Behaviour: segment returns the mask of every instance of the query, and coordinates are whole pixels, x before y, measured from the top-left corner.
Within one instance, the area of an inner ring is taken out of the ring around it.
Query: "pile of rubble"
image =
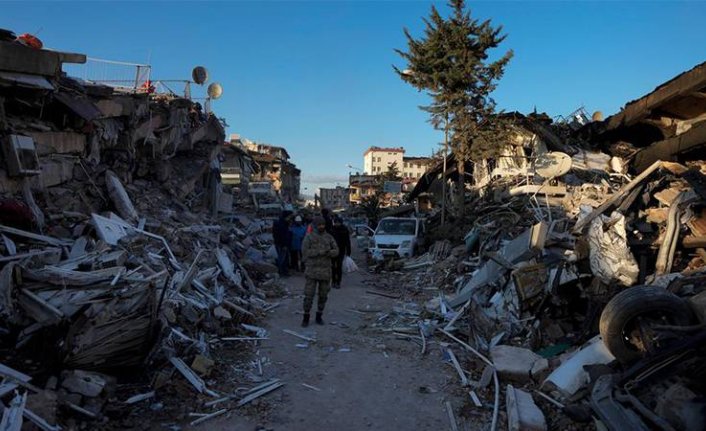
[[[266,221],[242,214],[223,223],[218,212],[232,213],[233,197],[220,184],[218,156],[224,141],[224,129],[218,117],[200,112],[196,103],[172,94],[154,94],[151,89],[124,91],[68,77],[60,71],[62,62],[85,62],[85,56],[38,49],[5,39],[0,40],[0,142],[3,152],[0,167],[0,362],[0,398],[5,404],[2,429],[20,429],[23,417],[43,430],[60,430],[62,424],[93,429],[112,418],[125,419],[140,401],[149,400],[153,409],[162,409],[159,394],[179,393],[177,386],[190,385],[192,394],[223,399],[196,416],[199,422],[229,410],[222,405],[239,405],[262,388],[235,395],[210,387],[207,379],[215,365],[212,350],[224,344],[242,345],[263,336],[255,321],[277,305],[265,300],[280,293],[275,267],[266,260],[273,241]],[[191,409],[201,409],[190,400]]]
[[[475,417],[487,413],[492,429],[496,429],[504,402],[509,429],[547,430],[547,414],[551,428],[563,427],[572,422],[600,421],[609,429],[701,429],[705,424],[699,377],[704,374],[703,359],[704,283],[706,270],[706,163],[694,148],[706,144],[700,135],[703,116],[692,113],[696,119],[670,123],[676,136],[646,145],[637,138],[612,145],[613,155],[602,153],[583,140],[584,149],[562,144],[562,148],[575,154],[542,153],[526,166],[497,166],[493,174],[483,175],[483,182],[466,204],[470,228],[464,238],[449,238],[457,247],[438,241],[428,253],[414,259],[385,263],[391,280],[375,283],[378,289],[402,291],[397,296],[426,302],[426,308],[398,307],[379,322],[393,327],[396,334],[419,343],[423,353],[437,334],[447,360],[458,372],[462,386],[470,390],[468,405],[462,407],[464,416]],[[651,114],[659,105],[663,116],[670,106],[686,106],[683,98],[706,87],[706,68],[701,65],[649,95],[630,104],[615,118],[578,129],[573,137],[593,127],[595,139],[608,139],[606,128],[613,127],[612,139],[630,139],[627,130],[641,119],[652,124]],[[652,374],[654,370],[687,358],[687,353],[698,357],[679,370]],[[533,148],[558,144],[545,131],[530,138]],[[678,392],[680,403],[672,402]]]

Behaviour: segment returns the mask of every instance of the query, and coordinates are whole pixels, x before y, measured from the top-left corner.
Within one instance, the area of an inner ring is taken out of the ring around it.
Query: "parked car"
[[[373,230],[366,226],[360,225],[356,225],[356,237],[360,246],[362,242],[367,242],[368,253],[376,260],[380,260],[387,257],[406,258],[416,255],[424,245],[424,239],[425,231],[424,224],[422,219],[407,217],[385,217],[378,224],[377,229]]]

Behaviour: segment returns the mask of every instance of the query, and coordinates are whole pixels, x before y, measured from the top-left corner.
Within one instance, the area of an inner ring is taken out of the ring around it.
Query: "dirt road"
[[[461,401],[449,397],[448,392],[457,385],[450,367],[443,362],[440,349],[433,344],[423,358],[417,344],[400,340],[371,326],[379,314],[373,311],[387,311],[395,304],[394,299],[367,294],[363,279],[371,276],[360,272],[345,276],[343,288],[332,290],[324,317],[325,326],[313,324],[308,328],[301,328],[301,307],[304,279],[300,274],[287,278],[290,294],[263,325],[269,332],[269,339],[261,343],[258,354],[264,361],[263,374],[265,378],[278,378],[287,384],[282,389],[262,398],[247,410],[233,412],[230,416],[212,420],[197,428],[213,430],[260,430],[265,429],[295,431],[300,430],[439,430],[450,429],[444,403],[448,399],[458,407]],[[285,328],[316,339],[316,343],[309,343],[284,332]]]

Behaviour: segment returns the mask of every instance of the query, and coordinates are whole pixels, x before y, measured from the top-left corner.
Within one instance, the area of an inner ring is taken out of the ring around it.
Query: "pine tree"
[[[513,54],[511,50],[495,61],[489,60],[489,51],[496,49],[507,37],[501,34],[503,26],[493,27],[489,20],[480,22],[472,17],[463,0],[449,0],[450,17],[444,18],[433,5],[429,17],[423,18],[425,25],[424,35],[416,40],[407,29],[403,29],[408,43],[408,51],[395,50],[408,63],[405,71],[392,66],[402,79],[421,91],[427,91],[432,100],[430,105],[419,107],[430,113],[430,122],[437,129],[447,128],[450,135],[450,146],[456,159],[459,177],[457,204],[459,215],[463,215],[465,190],[465,161],[493,157],[499,149],[497,142],[505,139],[506,126],[495,117],[495,101],[490,97]]]

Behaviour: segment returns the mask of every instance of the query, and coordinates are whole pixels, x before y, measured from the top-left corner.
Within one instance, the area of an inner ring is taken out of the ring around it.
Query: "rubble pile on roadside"
[[[120,92],[112,88],[67,77],[60,72],[62,61],[85,62],[85,56],[31,48],[7,41],[0,41],[4,61],[0,65],[0,140],[3,162],[0,167],[0,332],[0,396],[5,406],[2,422],[20,426],[23,417],[45,431],[61,429],[60,424],[92,428],[111,419],[122,419],[137,403],[175,392],[175,386],[189,385],[191,410],[197,396],[220,397],[219,389],[210,387],[207,379],[214,364],[213,349],[221,345],[259,337],[255,321],[274,306],[265,299],[280,292],[275,267],[266,260],[272,242],[266,221],[242,214],[225,223],[218,218],[219,211],[231,214],[233,198],[220,185],[218,155],[224,141],[224,128],[214,114],[203,115],[192,101],[169,94],[153,94],[149,91]],[[118,390],[126,380],[135,393]]]
[[[702,133],[699,116],[678,132],[669,127],[667,139],[637,148],[622,141],[609,146],[611,154],[599,152],[589,141],[576,148],[577,139],[563,148],[573,153],[565,169],[553,168],[550,178],[536,174],[547,164],[561,166],[566,154],[539,156],[534,163],[535,175],[491,175],[466,203],[472,227],[464,238],[447,238],[458,246],[449,256],[437,257],[433,250],[417,258],[383,263],[392,280],[376,284],[379,289],[400,291],[400,297],[426,302],[425,310],[410,312],[410,306],[397,307],[377,325],[392,324],[395,334],[419,342],[423,353],[431,343],[441,343],[447,361],[457,369],[463,389],[470,389],[467,405],[462,407],[464,417],[486,416],[494,430],[503,404],[509,429],[547,429],[546,413],[552,428],[563,427],[572,420],[591,422],[591,405],[610,429],[624,429],[629,423],[606,414],[607,401],[598,409],[600,389],[610,394],[612,382],[594,387],[602,375],[618,375],[643,355],[656,353],[643,344],[616,360],[613,347],[636,335],[628,331],[605,341],[599,334],[609,317],[601,314],[611,299],[632,286],[648,285],[685,297],[702,293],[706,269],[706,163],[693,147],[706,143],[704,137],[692,138],[691,133]],[[621,140],[638,133],[626,128],[653,111],[654,98],[628,103],[619,123],[612,117],[592,129],[618,128]],[[652,396],[651,407],[668,414],[671,425],[687,423],[692,413],[677,413],[665,404],[669,400]],[[702,65],[686,73],[687,84],[699,89],[706,86],[706,71]],[[674,98],[688,97],[688,92],[668,92],[664,105],[682,103]],[[691,321],[668,313],[662,320]],[[642,420],[665,425],[646,412]],[[673,385],[680,388],[694,384],[687,379]],[[604,129],[595,140],[608,139]],[[668,85],[681,85],[680,77]]]

